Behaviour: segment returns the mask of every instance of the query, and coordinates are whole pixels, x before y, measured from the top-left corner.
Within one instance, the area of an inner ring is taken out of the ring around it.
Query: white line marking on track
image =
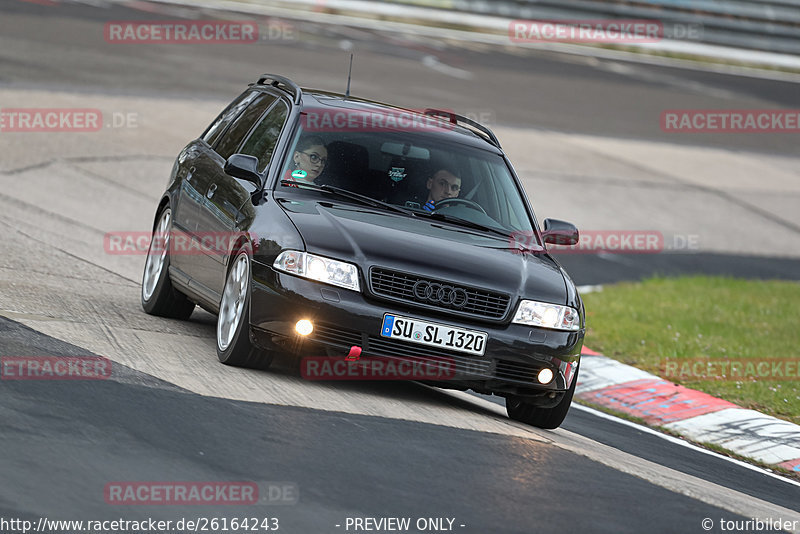
[[[744,468],[761,473],[793,485],[800,487],[800,482],[787,478],[765,469],[721,454],[656,430],[622,418],[617,417],[584,405],[573,403],[572,409],[578,409],[594,415],[601,418],[619,423],[636,429],[649,434],[658,436],[672,443],[678,444],[685,447],[729,462]]]
[[[595,292],[599,292],[603,290],[603,285],[583,285],[581,286],[577,286],[577,291],[581,294],[586,294]]]
[[[465,80],[469,80],[473,78],[472,72],[445,64],[439,61],[438,58],[432,55],[427,55],[422,60],[423,65],[436,71],[446,75]]]
[[[537,429],[521,423],[515,423],[521,428],[527,428],[543,437],[551,436],[553,445],[586,457],[616,470],[639,478],[671,491],[739,515],[762,519],[778,517],[797,521],[795,525],[800,524],[800,515],[797,510],[792,510],[738,491],[645,459],[562,428],[550,431]],[[505,408],[501,405],[465,392],[445,390],[445,394],[484,408],[497,414],[505,416]],[[606,418],[617,420],[612,416],[603,414]],[[793,532],[800,534],[800,528]],[[641,426],[642,430],[651,430]]]

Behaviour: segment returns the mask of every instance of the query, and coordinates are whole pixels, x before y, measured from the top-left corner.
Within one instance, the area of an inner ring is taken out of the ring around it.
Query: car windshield
[[[318,128],[301,128],[294,139],[277,188],[286,188],[303,183],[335,187],[403,208],[410,215],[432,218],[481,230],[509,235],[515,232],[533,234],[533,224],[507,164],[502,156],[492,151],[478,148],[471,144],[453,142],[452,137],[433,132],[383,129],[376,131],[322,131]],[[321,190],[317,188],[299,187],[306,190]]]

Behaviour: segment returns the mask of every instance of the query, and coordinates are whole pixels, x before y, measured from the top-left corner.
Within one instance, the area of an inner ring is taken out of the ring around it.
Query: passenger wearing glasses
[[[322,172],[327,162],[327,150],[323,140],[317,136],[307,136],[300,139],[297,145],[293,158],[293,166],[288,169],[283,179],[301,182],[312,183],[317,179]]]

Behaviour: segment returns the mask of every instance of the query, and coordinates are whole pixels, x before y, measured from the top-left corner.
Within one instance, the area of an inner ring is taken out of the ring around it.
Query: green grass
[[[639,283],[627,283],[605,286],[603,291],[585,295],[587,331],[585,346],[618,360],[660,376],[665,376],[665,360],[685,361],[703,359],[723,361],[757,362],[766,359],[794,359],[797,365],[800,361],[800,283],[779,281],[755,281],[730,278],[697,276],[674,278],[652,278]],[[722,398],[746,408],[750,408],[800,424],[800,380],[731,377],[729,372],[726,379],[673,375],[666,377],[675,382]]]

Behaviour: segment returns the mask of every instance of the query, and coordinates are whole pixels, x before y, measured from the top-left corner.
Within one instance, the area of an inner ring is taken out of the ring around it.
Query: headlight
[[[274,262],[273,267],[278,270],[310,279],[360,292],[357,266],[352,264],[304,252],[288,250],[281,252]]]
[[[559,305],[527,300],[522,300],[520,304],[513,320],[513,323],[556,329],[560,330],[577,331],[580,327],[580,319],[578,311],[573,308]]]

